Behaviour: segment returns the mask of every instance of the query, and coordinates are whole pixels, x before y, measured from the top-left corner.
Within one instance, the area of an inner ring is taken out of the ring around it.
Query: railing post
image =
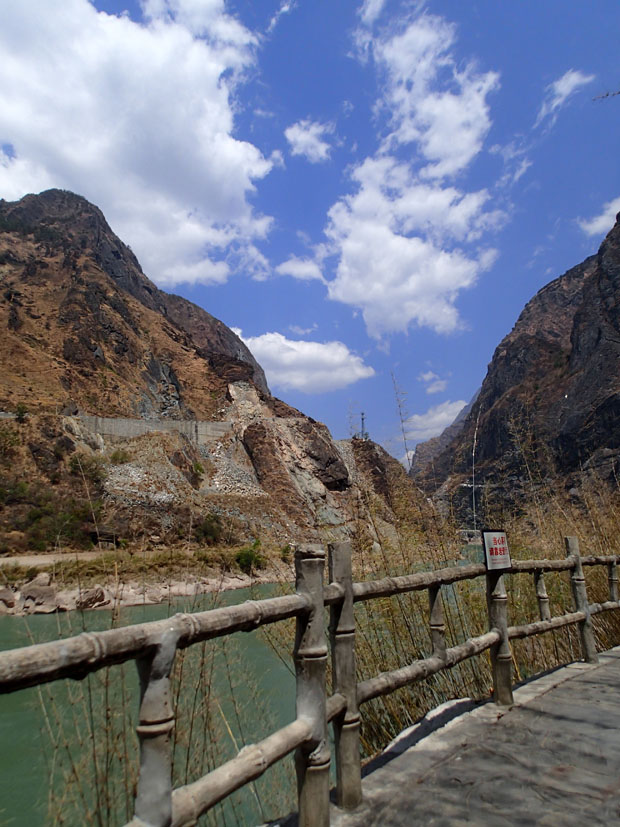
[[[580,636],[583,661],[590,663],[597,663],[598,659],[586,586],[580,554],[578,537],[565,537],[566,556],[574,559],[574,567],[571,574],[571,587],[576,611],[581,611],[585,613],[585,619],[578,624]]]
[[[544,621],[551,619],[550,607],[550,603],[545,584],[544,579],[543,571],[539,570],[534,573],[534,579],[538,604],[540,619]]]
[[[334,720],[337,785],[337,805],[344,809],[353,809],[362,802],[360,741],[359,737],[360,717],[357,702],[356,666],[355,651],[355,624],[353,608],[352,570],[351,561],[351,542],[341,542],[329,545],[329,580],[342,586],[344,593],[343,601],[330,608],[330,628],[332,659],[333,689],[345,697],[347,704],[345,711]]]
[[[327,652],[324,624],[323,574],[325,558],[325,551],[320,545],[303,544],[295,552],[296,591],[310,598],[312,605],[310,612],[297,618],[294,658],[296,673],[296,695],[297,717],[308,720],[313,730],[309,741],[297,750],[295,756],[298,790],[299,827],[329,827],[329,775],[330,755],[327,736],[326,701],[326,674]]]
[[[609,594],[609,598],[611,601],[618,602],[618,581],[617,566],[616,562],[608,563],[608,574]]]
[[[512,683],[512,656],[507,629],[507,596],[501,571],[487,571],[487,601],[490,629],[497,629],[501,636],[499,641],[491,647],[490,653],[492,668],[494,700],[499,705],[509,706],[513,704]]]
[[[441,585],[435,585],[428,588],[429,598],[429,607],[432,653],[436,657],[445,660],[446,656],[445,625],[442,596],[441,595]]]
[[[132,825],[148,825],[152,827],[169,827],[172,818],[171,733],[174,727],[174,713],[170,698],[170,674],[176,653],[178,631],[172,626],[164,635],[159,645],[147,655],[136,660],[140,680],[141,698],[138,731],[141,760],[135,805],[135,813]]]

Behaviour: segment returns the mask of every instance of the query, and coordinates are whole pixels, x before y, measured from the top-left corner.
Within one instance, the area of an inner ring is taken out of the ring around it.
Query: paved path
[[[335,827],[458,827],[462,825],[568,827],[572,825],[620,825],[620,647],[600,655],[600,665],[573,664],[515,690],[515,706],[504,712],[490,702],[456,718],[428,735],[429,722],[425,721],[402,734],[375,763],[375,769],[363,778],[364,802],[355,812],[344,814],[333,808],[331,824]],[[437,715],[449,718],[451,711],[445,709]]]

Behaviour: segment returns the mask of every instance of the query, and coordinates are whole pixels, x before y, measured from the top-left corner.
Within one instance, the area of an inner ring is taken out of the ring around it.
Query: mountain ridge
[[[438,439],[439,451],[425,446],[411,476],[429,492],[450,500],[464,520],[471,519],[471,492],[467,490],[472,473],[472,450],[476,436],[475,477],[497,506],[502,496],[516,503],[529,472],[531,484],[532,468],[539,481],[561,479],[566,490],[576,485],[583,469],[607,466],[604,475],[613,477],[617,472],[620,439],[620,216],[601,245],[599,251],[543,287],[525,306],[512,330],[497,346],[478,396],[457,433],[447,441]]]

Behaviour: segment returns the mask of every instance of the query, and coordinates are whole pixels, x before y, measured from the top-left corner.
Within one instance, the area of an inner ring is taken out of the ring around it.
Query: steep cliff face
[[[0,326],[7,331],[0,344],[3,361],[12,368],[0,377],[0,408],[17,402],[53,410],[62,399],[73,399],[81,409],[96,413],[104,409],[111,414],[179,418],[194,415],[199,418],[216,418],[230,380],[250,380],[264,395],[269,393],[263,372],[243,342],[220,321],[183,298],[163,293],[144,275],[132,251],[114,235],[99,209],[74,193],[52,190],[11,203],[0,200]]]
[[[89,473],[101,519],[119,536],[131,540],[150,535],[167,538],[185,536],[209,514],[234,527],[237,539],[260,535],[286,541],[348,536],[365,473],[356,466],[356,453],[337,447],[326,427],[270,395],[262,369],[240,339],[220,321],[185,299],[162,292],[144,275],[132,251],[114,235],[99,209],[77,195],[52,189],[14,203],[0,201],[0,410],[5,418],[0,420],[0,550],[38,548],[58,542],[88,541],[90,515],[87,504],[75,510],[69,503],[83,501]],[[112,417],[119,427],[98,431],[97,417]],[[17,423],[10,415],[27,409],[27,422]],[[136,420],[149,420],[149,429],[134,427]],[[173,428],[174,421],[183,421],[184,428]],[[211,436],[198,440],[198,431]]]
[[[415,478],[428,489],[453,497],[462,515],[466,517],[471,496],[472,456],[475,435],[476,482],[489,493],[495,491],[495,497],[518,498],[523,479],[560,479],[571,487],[583,469],[596,467],[605,475],[616,473],[620,451],[620,222],[616,223],[596,254],[544,287],[526,306],[510,334],[497,346],[481,390],[460,430],[436,456],[416,464]]]

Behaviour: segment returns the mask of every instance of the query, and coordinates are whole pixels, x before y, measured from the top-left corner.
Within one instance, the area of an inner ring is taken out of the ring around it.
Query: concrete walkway
[[[436,710],[434,720],[426,720],[405,732],[374,762],[363,781],[364,803],[352,813],[343,813],[333,807],[331,823],[335,827],[405,827],[458,827],[462,825],[568,827],[575,825],[620,825],[620,647],[600,655],[599,665],[571,664],[515,690],[515,706],[504,711],[489,702],[455,718],[458,706]],[[452,720],[437,728],[437,722],[452,716]]]

